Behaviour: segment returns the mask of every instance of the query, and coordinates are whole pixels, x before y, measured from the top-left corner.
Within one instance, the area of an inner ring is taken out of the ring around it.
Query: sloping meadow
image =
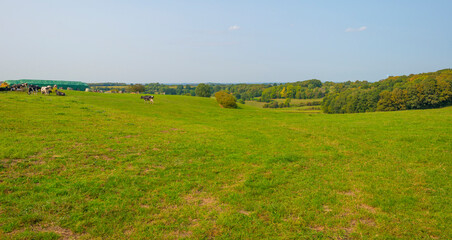
[[[0,93],[0,236],[7,239],[106,238],[131,239],[190,239],[209,238],[228,239],[349,238],[353,239],[368,238],[451,238],[452,164],[452,108],[426,110],[337,115],[292,113],[256,108],[239,104],[239,109],[221,109],[214,99],[182,96],[155,96],[155,104],[146,104],[135,94],[108,94],[67,91],[67,97],[27,95],[23,93]]]

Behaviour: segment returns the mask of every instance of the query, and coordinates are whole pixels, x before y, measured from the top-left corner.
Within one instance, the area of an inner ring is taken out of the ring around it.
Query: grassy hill
[[[240,109],[221,109],[214,99],[182,96],[156,96],[154,105],[144,104],[139,95],[127,94],[120,95],[67,91],[67,97],[32,95],[10,92],[0,95],[0,238],[13,239],[101,238],[134,239],[190,239],[211,238],[226,239],[373,238],[377,239],[452,238],[452,173],[452,107],[439,109],[336,115],[296,113],[240,105]]]

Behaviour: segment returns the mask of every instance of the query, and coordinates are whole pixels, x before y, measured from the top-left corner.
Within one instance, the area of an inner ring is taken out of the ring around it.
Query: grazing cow
[[[18,91],[23,91],[26,87],[27,89],[28,84],[27,83],[24,83],[20,84],[16,84],[16,86],[15,90]]]
[[[48,87],[41,87],[41,94],[49,95],[51,92],[52,87],[50,86],[46,86]]]
[[[32,93],[37,94],[38,90],[39,90],[39,86],[35,85],[29,85],[28,88],[28,95],[30,95]]]
[[[145,104],[146,102],[147,100],[148,102],[153,104],[155,102],[153,100],[154,96],[150,96],[146,95],[145,96],[141,96],[141,99],[144,99]]]
[[[16,91],[21,90],[22,87],[27,86],[23,84],[14,84],[12,85],[11,86],[11,91]]]
[[[65,93],[57,90],[55,90],[56,95],[59,96],[66,96]]]

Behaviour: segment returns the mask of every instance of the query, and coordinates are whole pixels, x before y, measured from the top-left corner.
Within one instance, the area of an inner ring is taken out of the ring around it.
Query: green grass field
[[[0,239],[173,239],[307,239],[320,238],[345,239],[451,239],[452,233],[452,107],[428,110],[335,115],[288,112],[243,105],[238,109],[221,109],[213,98],[156,95],[154,105],[146,104],[134,94],[108,94],[66,91],[67,97],[32,95],[10,92],[0,94]]]

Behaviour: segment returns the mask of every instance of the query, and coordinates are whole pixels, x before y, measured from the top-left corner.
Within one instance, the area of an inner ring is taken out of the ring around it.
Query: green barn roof
[[[39,87],[51,85],[52,86],[57,85],[58,88],[63,87],[65,90],[69,87],[75,90],[80,90],[82,91],[89,87],[87,84],[79,81],[73,81],[53,80],[47,80],[27,79],[21,79],[19,80],[6,80],[5,82],[9,84],[9,85],[26,83],[41,86]]]

